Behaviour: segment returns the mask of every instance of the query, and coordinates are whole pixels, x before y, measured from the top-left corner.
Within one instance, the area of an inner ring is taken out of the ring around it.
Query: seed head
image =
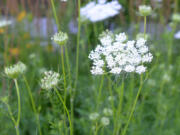
[[[51,37],[51,41],[52,40],[58,44],[61,45],[65,45],[68,39],[68,37],[67,33],[62,32],[60,31],[59,33],[55,33],[53,37]]]
[[[44,76],[41,80],[41,88],[44,89],[49,90],[57,86],[59,82],[59,75],[60,77],[59,73],[57,73],[53,71],[46,71],[48,72],[44,72]]]
[[[8,67],[5,67],[4,71],[6,75],[10,78],[14,79],[18,77],[20,75],[25,73],[27,68],[25,64],[21,62],[18,62],[18,63]]]
[[[139,11],[142,17],[143,16],[149,16],[152,12],[152,8],[150,6],[144,5],[140,5],[139,7]]]

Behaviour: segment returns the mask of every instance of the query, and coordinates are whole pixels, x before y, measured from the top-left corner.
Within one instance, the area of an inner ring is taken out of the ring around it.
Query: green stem
[[[143,75],[141,75],[140,86],[138,90],[138,92],[135,99],[134,103],[131,110],[130,115],[124,129],[122,135],[125,135],[130,122],[132,117],[135,110],[136,104],[139,97],[140,93],[142,89],[143,83]]]
[[[62,61],[61,65],[62,63],[62,68],[64,79],[64,87],[65,93],[64,91],[64,96],[65,100],[64,98],[65,105],[66,103],[66,95],[67,91],[66,86],[66,76],[64,62],[64,53],[63,46],[61,46],[61,63]]]
[[[4,102],[8,109],[8,112],[12,121],[13,121],[14,125],[16,125],[16,123],[15,118],[14,118],[10,107],[9,104]]]
[[[123,100],[124,90],[124,78],[123,78],[120,90],[119,91],[119,97],[120,103],[119,101],[118,109],[116,115],[115,129],[114,131],[116,131],[113,133],[118,134],[120,127],[118,121],[118,119],[120,116],[121,111],[122,107]]]
[[[70,135],[73,135],[72,129],[72,125],[70,117],[69,112],[64,101],[63,100],[59,92],[55,86],[54,89],[58,97],[62,103],[67,114],[70,126]]]
[[[51,0],[51,4],[52,6],[53,12],[57,26],[58,26],[58,29],[60,29],[60,25],[59,25],[57,16],[55,7],[54,2],[54,0]]]
[[[16,131],[17,135],[19,135],[19,125],[21,114],[21,105],[20,101],[21,103],[20,98],[20,94],[18,84],[16,79],[14,79],[15,84],[17,93],[18,103],[18,115],[15,128],[16,128]]]
[[[144,39],[146,35],[146,16],[144,16]]]
[[[97,103],[97,107],[96,110],[98,110],[101,99],[102,90],[103,86],[104,78],[104,74],[101,78],[101,80],[98,92],[99,92],[98,95],[97,99],[98,99]]]
[[[39,134],[42,135],[40,124],[39,118],[39,114],[38,114],[34,100],[32,94],[31,89],[27,80],[25,76],[23,76],[27,89],[31,102],[33,110],[36,115],[36,121],[38,126]]]
[[[79,45],[80,35],[81,25],[80,10],[81,4],[80,0],[78,0],[78,29],[77,40],[76,55],[76,74],[74,88],[76,89],[78,78],[79,63]]]

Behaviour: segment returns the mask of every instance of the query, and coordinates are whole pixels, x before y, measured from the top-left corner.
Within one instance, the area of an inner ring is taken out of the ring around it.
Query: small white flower
[[[66,43],[68,39],[68,37],[67,33],[64,33],[60,31],[59,33],[55,33],[53,37],[51,37],[51,41],[52,40],[58,44],[61,45],[67,44]]]
[[[96,113],[92,113],[89,115],[89,119],[93,121],[97,120],[99,118],[99,114],[95,112]]]
[[[116,36],[116,41],[120,42],[124,42],[127,38],[126,34],[125,33],[121,33],[117,35]]]
[[[25,73],[27,68],[26,69],[26,65],[24,63],[20,62],[18,62],[18,63],[8,67],[5,67],[4,71],[6,75],[10,78],[16,79],[14,78],[16,78],[20,75]]]
[[[110,123],[110,121],[108,117],[102,117],[101,120],[101,124],[104,126],[108,126]]]
[[[131,65],[126,65],[124,70],[127,72],[133,72],[135,69],[135,67]]]
[[[92,74],[96,75],[100,75],[104,73],[103,69],[102,68],[97,66],[93,66],[91,72]]]
[[[122,70],[121,68],[115,67],[111,69],[110,73],[116,74],[120,74]]]
[[[146,71],[146,67],[145,67],[141,65],[141,66],[136,67],[136,73],[140,74],[145,72]]]
[[[60,77],[59,73],[57,73],[53,71],[46,71],[48,72],[44,72],[44,76],[41,80],[41,88],[44,89],[49,90],[57,86],[59,82],[59,75]]]

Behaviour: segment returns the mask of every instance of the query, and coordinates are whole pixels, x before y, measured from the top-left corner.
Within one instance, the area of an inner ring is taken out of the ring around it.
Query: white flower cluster
[[[4,27],[9,25],[12,24],[12,21],[6,20],[0,20],[0,27]]]
[[[96,22],[104,20],[110,17],[112,17],[118,14],[120,9],[123,7],[117,2],[119,1],[115,0],[111,1],[113,2],[107,2],[107,0],[98,0],[98,3],[94,2],[96,1],[90,2],[85,6],[80,9],[80,13],[81,17],[89,20],[92,22]]]
[[[44,89],[49,90],[57,86],[59,82],[59,75],[60,77],[59,73],[57,73],[52,71],[48,71],[44,73],[44,76],[41,80],[41,88]]]
[[[67,41],[68,40],[68,36],[67,33],[61,32],[61,31],[57,33],[56,32],[52,38],[51,36],[51,40],[52,40],[58,44],[60,45],[64,45]]]
[[[146,40],[142,38],[141,38],[136,41],[132,40],[133,41],[128,41],[125,33],[120,33],[115,35],[111,32],[107,31],[100,35],[100,39],[101,45],[98,45],[94,50],[90,52],[89,57],[93,62],[91,73],[95,75],[100,75],[104,73],[105,71],[114,74],[120,74],[122,71],[127,72],[135,72],[139,74],[140,74],[146,71],[146,67],[142,64],[151,62],[153,57],[148,48],[146,45]]]
[[[10,78],[16,79],[14,78],[16,78],[20,75],[25,73],[27,68],[26,69],[26,65],[24,63],[20,62],[18,62],[18,63],[9,67],[5,67],[4,71],[6,75]]]

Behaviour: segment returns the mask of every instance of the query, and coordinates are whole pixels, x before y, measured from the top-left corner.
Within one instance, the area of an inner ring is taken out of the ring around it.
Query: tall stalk
[[[75,81],[74,88],[76,89],[78,78],[79,64],[79,50],[80,36],[81,25],[80,10],[81,4],[80,0],[78,0],[78,30],[77,39],[76,54],[76,72]]]
[[[140,84],[136,97],[131,110],[128,120],[122,133],[122,135],[125,135],[130,122],[132,117],[135,110],[135,109],[137,102],[138,99],[141,91],[142,90],[143,82],[143,75],[141,75],[140,79],[141,77],[140,82]]]
[[[73,135],[72,129],[72,125],[70,115],[65,103],[62,97],[61,96],[61,95],[55,86],[54,89],[58,97],[62,103],[65,110],[67,114],[70,126],[70,135]]]
[[[115,129],[113,133],[115,135],[117,135],[119,131],[120,127],[120,125],[118,123],[118,119],[119,119],[122,108],[123,99],[124,95],[124,75],[123,77],[120,90],[118,90],[119,102],[118,108],[116,114],[116,118],[114,123],[115,125]]]
[[[62,67],[64,79],[64,87],[65,91],[64,95],[65,99],[65,104],[66,104],[67,88],[66,75],[65,68],[64,57],[63,46],[61,46],[61,57]],[[69,82],[70,85],[72,85],[70,69],[69,58],[68,51],[66,45],[64,45],[65,51],[65,58],[68,70]],[[53,12],[55,19],[57,25],[59,30],[60,30],[60,26],[57,16],[55,7],[54,2],[54,0],[51,0],[51,4],[53,9]],[[72,118],[70,119],[73,119],[73,113],[72,115],[73,111],[73,105],[71,102],[71,116]],[[70,89],[70,99],[72,96],[72,86]],[[73,124],[71,128],[72,132],[73,134]]]
[[[14,79],[16,89],[18,101],[18,113],[17,120],[15,126],[16,130],[16,134],[19,135],[19,126],[21,114],[21,104],[20,97],[20,93],[17,81],[18,80]]]
[[[31,102],[33,110],[34,114],[35,112],[37,127],[38,125],[39,134],[42,135],[40,124],[39,116],[39,112],[38,112],[35,104],[34,99],[32,95],[31,89],[27,80],[25,76],[23,76],[27,89]]]
[[[144,16],[144,39],[146,36],[146,16]]]

